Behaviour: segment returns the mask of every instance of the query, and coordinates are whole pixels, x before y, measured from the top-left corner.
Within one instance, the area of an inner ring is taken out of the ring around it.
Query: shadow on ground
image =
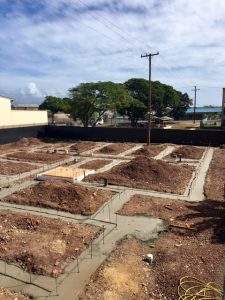
[[[225,244],[225,201],[212,200],[208,199],[207,200],[200,202],[194,206],[192,205],[185,206],[194,213],[185,214],[176,218],[177,220],[184,221],[188,220],[192,222],[195,229],[198,233],[211,229],[212,231],[212,243],[218,243]]]

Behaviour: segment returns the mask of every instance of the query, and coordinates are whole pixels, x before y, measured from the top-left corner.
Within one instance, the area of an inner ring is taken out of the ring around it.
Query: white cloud
[[[21,90],[21,94],[25,96],[31,96],[33,98],[40,98],[44,96],[44,93],[39,89],[38,88],[36,84],[32,82],[30,82],[25,88]]]

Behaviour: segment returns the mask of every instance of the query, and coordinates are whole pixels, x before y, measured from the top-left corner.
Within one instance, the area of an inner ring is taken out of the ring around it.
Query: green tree
[[[61,111],[62,112],[69,113],[71,105],[70,101],[72,101],[68,98],[62,98],[51,96],[46,96],[44,101],[39,105],[39,109],[43,110],[47,110],[51,112],[53,121],[54,121],[54,116],[57,112]]]
[[[128,91],[129,95],[131,96],[131,100],[119,110],[117,111],[122,115],[127,115],[129,118],[131,122],[131,126],[133,127],[137,127],[137,124],[140,119],[144,119],[146,115],[147,111],[148,91],[148,81],[144,79],[140,78],[132,78],[125,82],[124,85]]]
[[[71,116],[76,120],[78,117],[86,128],[89,124],[95,126],[102,117],[107,110],[115,111],[120,109],[125,106],[128,102],[132,100],[128,93],[126,89],[122,84],[118,84],[111,82],[99,82],[95,83],[83,83],[69,90],[69,95],[71,99]]]
[[[154,110],[157,116],[169,115],[173,117],[178,118],[182,117],[185,113],[185,112],[192,103],[190,99],[187,94],[182,94],[181,92],[177,91],[171,86],[162,83],[158,81],[154,81],[152,84],[152,110]],[[124,84],[128,90],[130,95],[135,99],[139,101],[143,104],[142,106],[138,105],[136,110],[134,105],[131,102],[131,106],[127,110],[127,115],[129,115],[129,118],[137,121],[145,116],[147,112],[148,100],[148,95],[149,89],[147,80],[140,78],[132,78],[125,82]]]
[[[179,119],[185,116],[185,113],[187,110],[192,104],[192,99],[190,99],[187,93],[182,94],[181,92],[177,92],[179,99],[179,103],[175,106],[173,108],[171,112],[170,111],[170,115],[176,119]]]
[[[131,126],[133,127],[137,127],[138,121],[145,118],[147,109],[144,103],[136,99],[131,99],[128,103],[118,110],[119,114],[128,116],[130,121],[131,121]]]

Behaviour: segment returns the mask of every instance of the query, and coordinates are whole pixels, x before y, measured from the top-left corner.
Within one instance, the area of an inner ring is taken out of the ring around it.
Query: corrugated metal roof
[[[196,113],[220,113],[222,112],[222,108],[220,107],[196,107]],[[192,107],[188,109],[186,113],[189,114],[195,113],[194,112],[194,108]]]

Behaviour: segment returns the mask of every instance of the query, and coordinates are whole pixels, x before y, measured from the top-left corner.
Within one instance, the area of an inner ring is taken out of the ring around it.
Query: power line
[[[80,21],[81,23],[92,30],[96,32],[102,36],[103,36],[108,39],[112,42],[113,42],[113,40],[117,42],[119,42],[115,39],[113,39],[104,33],[101,32],[95,28],[94,28],[91,26],[87,24],[82,21]],[[129,50],[123,46],[120,47],[126,50]]]
[[[132,42],[128,39],[127,38],[124,34],[121,34],[121,32],[124,33],[124,32],[120,27],[116,25],[108,19],[105,17],[95,12],[90,13],[88,10],[86,13],[93,17],[99,22],[107,27],[108,29],[117,34],[125,41],[131,45],[136,47],[140,48],[141,51],[143,51],[139,44],[135,43],[134,41]],[[78,0],[80,3],[88,8],[90,7],[82,1],[80,0]],[[136,38],[134,39],[141,44],[142,44],[142,41],[141,41]],[[111,25],[109,25],[102,21],[102,19],[109,23]],[[112,27],[112,26],[118,30],[116,32]],[[150,48],[157,51],[157,50],[150,46]],[[73,3],[76,5],[77,5],[77,3]]]
[[[148,58],[149,62],[149,91],[148,108],[148,112],[147,110],[148,118],[148,122],[147,139],[147,144],[149,147],[151,140],[151,68],[152,66],[151,61],[153,56],[159,55],[159,52],[155,53],[150,53],[145,55],[141,55],[141,58]]]

